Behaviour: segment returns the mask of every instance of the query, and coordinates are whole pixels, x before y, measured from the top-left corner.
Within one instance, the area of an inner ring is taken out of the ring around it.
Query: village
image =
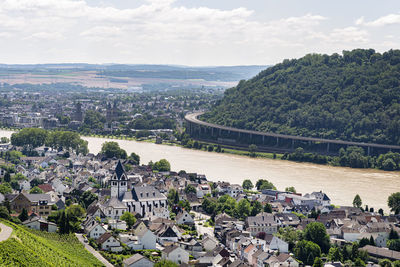
[[[255,186],[248,179],[241,185],[224,182],[211,182],[202,174],[171,171],[167,159],[141,166],[138,159],[130,157],[124,160],[109,158],[102,154],[77,155],[71,152],[66,158],[64,152],[38,146],[35,151],[41,156],[31,157],[21,157],[17,165],[3,160],[1,164],[1,179],[13,183],[12,190],[1,189],[0,202],[9,210],[11,220],[20,219],[20,223],[26,227],[43,231],[65,233],[74,232],[86,247],[91,247],[100,252],[102,256],[117,266],[153,266],[156,261],[167,260],[183,266],[219,266],[223,267],[244,266],[294,266],[311,265],[322,258],[326,263],[320,266],[357,266],[344,264],[348,261],[364,261],[370,266],[375,266],[379,259],[400,260],[400,253],[387,248],[392,239],[398,239],[399,227],[399,216],[383,214],[383,210],[375,211],[371,208],[362,208],[360,203],[346,207],[336,207],[324,192],[311,192],[303,195],[295,192],[293,187],[279,192],[268,180],[260,179]],[[304,241],[319,244],[312,257],[301,255],[307,252],[307,244],[300,250],[299,244]],[[309,234],[323,225],[323,234],[317,238]],[[14,148],[9,143],[1,146],[3,154]]]

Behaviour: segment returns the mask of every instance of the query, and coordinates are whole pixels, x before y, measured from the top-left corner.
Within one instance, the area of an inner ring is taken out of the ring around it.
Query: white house
[[[183,210],[183,211],[179,213],[176,217],[176,220],[177,224],[190,224],[190,225],[194,224],[194,220],[193,218],[187,211]]]
[[[274,250],[276,250],[282,253],[288,253],[289,251],[289,244],[281,239],[275,236],[274,235],[270,243],[269,248],[269,249]]]
[[[26,180],[24,180],[20,182],[19,183],[21,190],[24,190],[29,191],[31,188],[30,182]]]
[[[206,251],[210,251],[214,250],[217,246],[218,245],[218,241],[213,238],[209,236],[206,236],[201,242],[201,243],[203,247]]]
[[[111,235],[113,234],[106,232],[108,233],[105,233],[97,239],[97,243],[100,245],[102,250],[110,250],[114,252],[117,252],[122,251],[122,248],[120,243],[116,238]]]
[[[175,245],[174,246],[166,247],[162,252],[162,259],[164,259],[172,261],[179,264],[186,263],[186,265],[189,261],[189,253],[180,247]]]
[[[125,231],[127,228],[127,223],[125,221],[121,220],[110,220],[109,219],[108,224],[112,229],[116,229]]]
[[[26,227],[37,230],[45,231],[50,232],[56,232],[57,230],[57,226],[55,223],[49,222],[46,220],[42,218],[36,217],[34,217],[22,223],[26,226]]]
[[[127,210],[127,208],[125,204],[120,201],[115,197],[111,197],[108,202],[104,205],[103,210],[104,214],[109,218],[115,219],[119,219]]]
[[[242,186],[235,184],[233,184],[229,186],[227,190],[227,195],[228,193],[231,197],[235,198],[241,194],[243,193],[243,189]]]
[[[197,198],[203,198],[205,195],[210,194],[211,194],[211,188],[209,184],[199,184],[196,189],[196,192]]]
[[[123,262],[123,266],[126,267],[153,267],[154,265],[154,263],[145,257],[139,254],[136,254],[131,257],[124,260]]]
[[[155,234],[153,232],[146,228],[141,228],[143,229],[138,229],[135,231],[135,235],[136,235],[143,246],[143,249],[156,249],[156,242],[157,238]]]
[[[105,228],[99,224],[98,223],[94,223],[85,229],[85,231],[88,237],[91,238],[97,239],[105,233],[107,232]]]

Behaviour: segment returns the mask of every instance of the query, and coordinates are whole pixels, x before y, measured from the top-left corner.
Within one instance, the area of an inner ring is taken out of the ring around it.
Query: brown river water
[[[122,148],[126,150],[128,154],[134,152],[141,156],[141,163],[147,163],[151,160],[156,161],[163,158],[167,159],[171,164],[171,169],[176,171],[183,170],[205,174],[208,180],[215,181],[227,181],[231,183],[241,184],[244,179],[250,179],[254,183],[261,178],[270,180],[278,189],[282,190],[289,186],[294,186],[298,192],[304,193],[322,190],[327,193],[334,205],[352,205],[353,198],[358,193],[361,197],[364,205],[377,209],[382,208],[388,212],[387,199],[391,193],[400,192],[400,172],[388,172],[371,169],[356,169],[304,163],[298,163],[289,161],[268,159],[257,159],[241,156],[212,152],[201,151],[166,145],[158,145],[153,143],[122,140],[111,140],[118,142]],[[88,137],[83,138],[88,141],[89,151],[97,154],[101,149],[102,144],[110,139]],[[0,136],[10,136],[12,132],[6,131],[0,131]]]

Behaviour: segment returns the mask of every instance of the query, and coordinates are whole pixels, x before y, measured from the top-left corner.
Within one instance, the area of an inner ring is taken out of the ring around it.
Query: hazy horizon
[[[337,1],[331,2],[312,0],[303,1],[291,0],[276,1],[272,0],[222,0],[218,1],[206,0],[140,0],[136,1],[116,0],[1,0],[0,5],[0,36],[2,40],[0,46],[4,52],[0,57],[0,62],[7,64],[45,64],[82,62],[92,64],[138,64],[204,66],[274,65],[287,58],[298,58],[310,53],[321,53],[330,54],[358,48],[372,48],[379,52],[400,48],[400,38],[398,31],[400,20],[400,1],[390,0],[377,2],[372,0]]]

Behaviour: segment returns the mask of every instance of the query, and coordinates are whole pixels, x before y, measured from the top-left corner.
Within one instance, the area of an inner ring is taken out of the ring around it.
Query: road
[[[11,227],[7,226],[2,223],[0,223],[1,232],[0,233],[0,242],[7,240],[10,236],[13,230]]]
[[[200,213],[192,211],[193,212],[190,212],[195,214],[195,223],[196,229],[199,235],[203,235],[204,236],[206,234],[210,236],[214,237],[214,228],[212,227],[205,227],[204,224],[209,218],[210,220],[210,216]],[[200,224],[201,222],[201,226]]]
[[[108,262],[103,256],[87,243],[84,242],[84,236],[83,238],[82,234],[75,234],[80,242],[84,245],[87,250],[92,254],[107,267],[113,267],[113,265]]]

